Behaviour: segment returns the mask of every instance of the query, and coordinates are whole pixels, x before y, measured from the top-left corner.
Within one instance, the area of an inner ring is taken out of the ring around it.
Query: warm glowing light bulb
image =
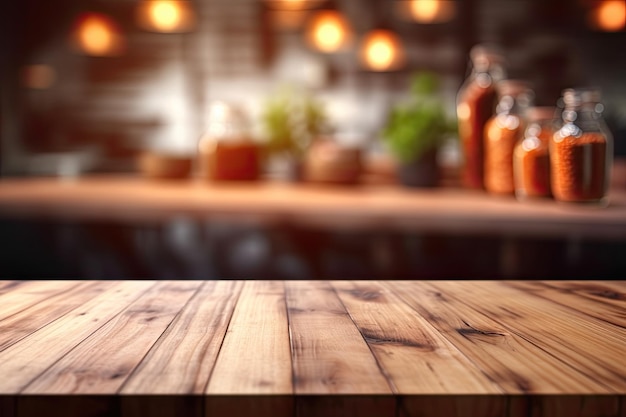
[[[142,0],[138,6],[138,24],[145,29],[152,31],[168,33],[183,32],[190,30],[195,25],[195,16],[192,8],[187,1],[177,0]]]
[[[386,30],[376,30],[369,33],[364,40],[361,52],[361,58],[365,66],[370,69],[376,71],[386,71],[398,69],[404,64],[404,55],[401,43],[397,36],[393,32]]]
[[[323,52],[330,53],[338,51],[349,43],[350,39],[350,30],[347,23],[341,14],[335,11],[321,11],[311,21],[307,30],[307,40],[311,46]]]
[[[424,22],[426,23],[434,21],[437,17],[441,8],[441,4],[439,0],[411,0],[410,7],[411,13],[414,19],[419,22]]]
[[[626,25],[626,3],[622,0],[604,0],[599,6],[596,11],[596,24],[599,29],[606,31],[616,31],[623,30]]]
[[[85,54],[96,56],[105,56],[118,54],[123,47],[123,41],[120,34],[113,21],[105,15],[97,13],[89,13],[84,15],[79,19],[76,34],[76,39],[79,47]]]
[[[181,18],[180,7],[175,1],[152,1],[150,5],[149,14],[151,21],[156,28],[163,31],[170,31],[176,28],[180,22]]]

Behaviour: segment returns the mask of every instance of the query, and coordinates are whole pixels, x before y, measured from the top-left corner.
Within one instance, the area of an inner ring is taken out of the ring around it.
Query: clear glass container
[[[261,154],[260,146],[254,141],[249,131],[249,123],[244,113],[237,105],[221,102],[215,102],[210,106],[207,130],[200,139],[198,147],[199,165],[199,173],[202,178],[218,181],[243,181],[256,180],[260,176]]]
[[[603,106],[601,102],[600,92],[596,89],[589,88],[568,89],[563,92],[563,99],[565,107],[562,113],[563,125],[553,136],[550,142],[551,186],[554,197],[557,201],[595,204],[604,205],[608,204],[608,196],[611,168],[613,157],[613,138],[602,117]]]
[[[476,45],[470,53],[472,72],[459,91],[457,98],[457,111],[459,135],[462,156],[461,179],[464,186],[469,188],[478,189],[484,189],[484,127],[487,121],[494,113],[497,97],[495,87],[495,83],[506,77],[503,55],[493,48],[483,45]]]
[[[530,107],[525,114],[527,125],[523,138],[517,142],[514,152],[514,172],[515,194],[518,199],[551,197],[550,179],[549,143],[555,131],[555,119],[557,111],[555,107]]]
[[[513,157],[515,145],[522,136],[525,128],[525,121],[523,114],[532,101],[533,94],[528,83],[521,80],[502,80],[497,85],[499,101],[496,110],[496,115],[489,119],[485,126],[484,137],[485,141],[484,158],[484,184],[487,191],[494,194],[514,194],[515,188],[513,166]]]

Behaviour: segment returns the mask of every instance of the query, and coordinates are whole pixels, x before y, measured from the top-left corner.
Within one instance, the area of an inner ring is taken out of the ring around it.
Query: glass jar
[[[515,189],[513,167],[513,156],[515,145],[524,133],[525,123],[522,115],[532,100],[532,92],[528,83],[520,80],[503,80],[496,85],[499,99],[495,115],[486,122],[484,134],[485,141],[484,158],[484,180],[485,188],[489,193],[498,194],[514,194]]]
[[[549,143],[555,131],[555,120],[556,107],[530,107],[526,113],[527,128],[522,139],[517,142],[514,152],[514,172],[515,194],[518,199],[549,197],[551,193],[550,186],[550,174]]]
[[[459,91],[457,98],[457,108],[458,126],[463,164],[461,168],[461,180],[465,187],[476,189],[483,189],[484,167],[484,127],[487,121],[493,114],[496,103],[495,83],[505,78],[505,71],[503,65],[504,60],[502,55],[492,48],[482,45],[477,45],[471,50],[470,55],[472,66],[472,72]]]
[[[608,204],[608,193],[612,161],[613,143],[612,135],[603,120],[602,115],[603,106],[600,101],[600,92],[596,89],[566,89],[563,94],[565,108],[562,114],[563,125],[553,136],[550,143],[551,179],[552,192],[557,201],[597,204],[604,205]]]
[[[198,148],[199,156],[199,171],[202,178],[218,181],[246,181],[259,179],[260,171],[260,164],[261,154],[259,145],[254,142],[249,132],[248,122],[242,110],[237,106],[217,101],[210,106],[207,131],[200,139]]]

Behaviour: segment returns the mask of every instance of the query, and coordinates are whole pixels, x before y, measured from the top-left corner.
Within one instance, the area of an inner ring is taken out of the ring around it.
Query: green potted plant
[[[417,187],[433,187],[438,184],[439,176],[439,168],[437,162],[438,149],[446,138],[455,131],[455,124],[447,116],[443,105],[439,97],[439,80],[436,75],[428,72],[414,73],[411,84],[411,96],[408,102],[395,105],[391,110],[382,134],[388,145],[390,151],[398,163],[398,179],[403,185]]]
[[[265,145],[266,155],[271,165],[278,166],[274,169],[283,172],[278,175],[297,180],[300,176],[300,169],[304,155],[310,144],[325,130],[327,123],[327,118],[324,106],[310,95],[302,91],[296,91],[290,88],[284,88],[279,92],[265,101],[261,117],[261,121],[266,141]]]

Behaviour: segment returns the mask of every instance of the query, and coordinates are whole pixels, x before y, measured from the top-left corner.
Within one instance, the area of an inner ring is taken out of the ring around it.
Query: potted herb
[[[389,146],[390,151],[398,163],[398,178],[403,185],[417,187],[433,187],[437,185],[439,178],[439,170],[437,162],[437,153],[440,146],[450,133],[454,132],[455,126],[447,116],[443,105],[438,96],[438,77],[434,74],[426,72],[414,74],[411,84],[411,96],[409,102],[393,106],[383,131],[383,136]]]
[[[288,89],[283,90],[267,100],[264,104],[261,120],[266,140],[265,147],[270,164],[275,175],[296,179],[300,177],[300,168],[305,153],[311,143],[325,130],[327,120],[325,109],[321,103],[305,92]]]

